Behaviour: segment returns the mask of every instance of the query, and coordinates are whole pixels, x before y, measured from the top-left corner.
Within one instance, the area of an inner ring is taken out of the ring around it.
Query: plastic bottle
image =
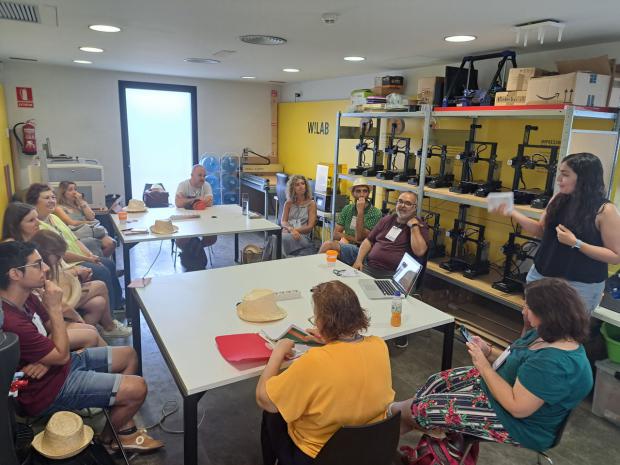
[[[396,291],[392,299],[391,304],[391,325],[398,328],[401,324],[402,306],[402,302],[401,293],[398,291]]]

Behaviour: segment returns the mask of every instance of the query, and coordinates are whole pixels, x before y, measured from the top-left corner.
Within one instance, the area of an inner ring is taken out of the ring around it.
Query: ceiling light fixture
[[[98,24],[96,25],[90,25],[89,28],[90,29],[94,31],[101,32],[109,32],[107,33],[120,32],[121,28],[115,26],[109,25]]]
[[[74,63],[81,64],[92,64],[92,61],[84,60],[73,60]]]
[[[346,61],[355,62],[365,61],[365,57],[357,56],[346,56],[348,57],[344,57],[345,62]]]
[[[88,46],[83,46],[78,48],[82,51],[84,52],[95,53],[100,53],[104,52],[104,50],[100,48]]]
[[[258,45],[281,45],[286,43],[288,41],[285,39],[280,37],[268,35],[251,34],[239,36],[240,40],[246,43]]]
[[[289,73],[296,73],[300,72],[300,69],[294,68],[284,68],[283,71]]]
[[[334,24],[337,20],[339,16],[337,13],[323,13],[321,17],[321,21],[326,24]]]
[[[189,63],[210,64],[217,64],[221,63],[219,60],[206,58],[191,57],[189,58],[184,59],[184,61]]]
[[[256,79],[256,77],[254,76],[241,76],[241,79],[246,79],[250,80],[252,79]]]
[[[551,30],[556,29],[558,34],[557,41],[561,43],[563,31],[565,24],[557,20],[551,19],[546,19],[515,25],[514,29],[516,33],[516,43],[519,45],[523,36],[523,47],[527,47],[529,31],[533,30],[537,31],[537,40],[542,46],[544,43],[545,33],[547,29]]]
[[[445,41],[450,42],[456,43],[463,42],[467,42],[475,40],[478,37],[471,35],[455,35],[453,36],[448,36],[444,38]]]

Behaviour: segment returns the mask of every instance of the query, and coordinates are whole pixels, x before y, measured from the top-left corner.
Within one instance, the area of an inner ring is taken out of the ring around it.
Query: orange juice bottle
[[[402,308],[402,300],[400,292],[396,291],[392,300],[391,307],[391,325],[398,328],[401,324]]]

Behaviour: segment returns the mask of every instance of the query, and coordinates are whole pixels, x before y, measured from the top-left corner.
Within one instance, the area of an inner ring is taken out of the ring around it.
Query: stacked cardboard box
[[[544,75],[548,72],[541,69],[532,67],[526,68],[514,68],[510,69],[506,86],[507,92],[497,92],[495,98],[495,106],[502,106],[525,105],[528,85],[531,78]]]
[[[404,76],[379,76],[375,78],[375,85],[373,89],[373,95],[386,96],[392,93],[404,93]]]

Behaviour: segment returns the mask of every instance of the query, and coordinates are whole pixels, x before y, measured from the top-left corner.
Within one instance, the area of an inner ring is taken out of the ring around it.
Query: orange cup
[[[326,252],[326,258],[328,266],[335,266],[336,260],[337,262],[338,252],[335,250],[329,250],[327,251]]]
[[[122,211],[118,213],[118,217],[119,221],[126,221],[128,217],[128,216],[127,212]]]

